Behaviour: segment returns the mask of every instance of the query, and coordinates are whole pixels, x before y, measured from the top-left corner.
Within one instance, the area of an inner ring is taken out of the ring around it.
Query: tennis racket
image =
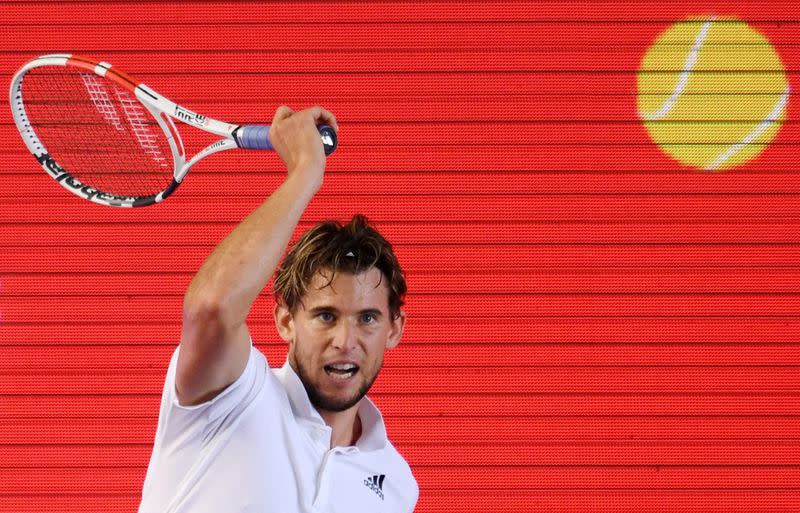
[[[235,148],[272,151],[268,125],[238,125],[219,121],[192,111],[175,103],[108,64],[66,54],[53,54],[40,57],[24,65],[14,76],[10,88],[10,101],[16,125],[28,149],[47,173],[68,190],[80,197],[102,205],[121,207],[147,206],[161,201],[174,192],[194,165],[211,154]],[[190,158],[185,153],[184,146],[174,119],[221,137]],[[326,155],[330,155],[338,145],[335,130],[326,124],[318,126]]]

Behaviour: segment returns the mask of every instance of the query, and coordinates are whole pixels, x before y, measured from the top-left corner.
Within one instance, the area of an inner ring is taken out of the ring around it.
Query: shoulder
[[[399,486],[403,491],[404,496],[409,497],[412,507],[416,502],[419,495],[419,489],[418,484],[411,468],[407,461],[391,442],[388,439],[384,450],[386,454],[383,456],[389,464],[394,478]]]
[[[251,342],[247,363],[241,374],[234,381],[214,397],[205,402],[193,405],[181,405],[178,400],[174,385],[176,376],[178,355],[181,349],[180,345],[175,348],[168,368],[164,393],[169,396],[168,398],[172,407],[181,410],[200,412],[201,411],[228,411],[238,404],[248,404],[258,397],[263,397],[265,392],[273,395],[281,390],[280,383],[270,370],[267,360],[264,354],[255,347]]]

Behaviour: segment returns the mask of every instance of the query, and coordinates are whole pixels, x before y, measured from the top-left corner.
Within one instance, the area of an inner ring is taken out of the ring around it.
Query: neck
[[[348,446],[355,445],[361,434],[362,428],[360,418],[357,413],[360,402],[345,411],[335,412],[324,410],[317,410],[327,425],[332,428],[331,444],[331,448],[339,446]]]

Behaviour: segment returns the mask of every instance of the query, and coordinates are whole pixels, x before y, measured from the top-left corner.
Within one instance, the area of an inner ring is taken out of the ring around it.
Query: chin
[[[363,379],[335,391],[331,391],[325,387],[321,386],[317,383],[313,383],[301,372],[299,376],[308,396],[310,401],[315,408],[326,411],[337,412],[348,410],[357,404],[364,396],[369,388],[370,382],[366,387]]]
[[[307,370],[303,365],[297,365],[296,372],[302,383],[313,406],[319,410],[338,412],[348,410],[357,404],[366,394],[377,377],[377,372],[370,380],[360,373],[365,369],[360,370],[350,383],[340,383],[331,381],[327,373],[323,369],[322,373],[314,377],[318,379],[311,379]]]
[[[335,412],[339,412],[347,410],[358,404],[362,397],[356,397],[345,400],[341,400],[337,398],[333,399],[329,398],[325,398],[317,402],[312,402],[316,408],[327,411]]]
[[[334,412],[344,411],[349,409],[356,405],[362,399],[366,392],[363,393],[359,387],[356,391],[348,390],[341,390],[337,393],[327,393],[318,387],[312,385],[311,387],[306,387],[309,398],[312,404],[318,409]]]

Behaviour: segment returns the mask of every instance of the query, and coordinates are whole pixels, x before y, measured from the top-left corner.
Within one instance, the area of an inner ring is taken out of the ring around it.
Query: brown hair
[[[381,282],[386,278],[389,288],[389,311],[393,320],[398,317],[407,290],[404,275],[390,244],[371,226],[363,215],[357,213],[347,225],[343,225],[337,221],[328,221],[320,223],[305,233],[289,251],[275,276],[273,288],[276,301],[284,305],[294,314],[313,276],[320,270],[332,271],[328,285],[333,281],[336,272],[343,272],[355,275],[368,270],[374,266],[382,272]]]

